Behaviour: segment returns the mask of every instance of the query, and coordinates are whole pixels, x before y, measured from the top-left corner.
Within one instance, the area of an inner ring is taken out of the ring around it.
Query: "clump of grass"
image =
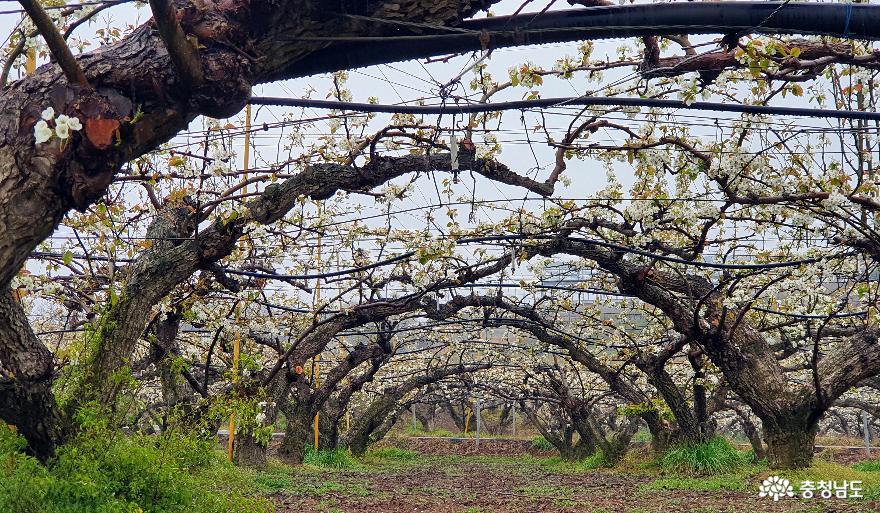
[[[580,462],[581,466],[585,468],[590,470],[595,469],[602,467],[609,467],[611,466],[600,449]]]
[[[745,462],[753,464],[760,467],[766,467],[768,464],[768,460],[766,456],[758,460],[756,453],[753,449],[747,449],[749,450],[739,451],[742,457]]]
[[[868,472],[880,472],[880,460],[870,460],[866,461],[862,461],[852,465],[852,468],[856,470]]]
[[[293,476],[285,473],[258,472],[255,476],[253,480],[256,486],[263,491],[274,492],[281,490],[293,488],[294,484]]]
[[[339,470],[357,467],[358,463],[347,449],[341,448],[322,450],[316,450],[311,447],[307,447],[303,462],[304,464],[309,465]]]
[[[660,466],[664,471],[674,473],[700,476],[727,473],[733,472],[746,464],[744,456],[739,452],[723,437],[717,436],[705,442],[693,444],[682,444],[672,448],[660,459]]]
[[[416,451],[408,450],[395,447],[388,447],[386,448],[382,448],[371,451],[370,455],[377,458],[407,461],[413,460],[419,457],[420,453]]]
[[[538,435],[532,439],[531,444],[535,449],[546,451],[553,450],[555,446],[550,442],[542,435]]]
[[[74,513],[90,511],[105,513],[247,513],[271,511],[266,501],[247,496],[258,490],[250,476],[224,461],[213,440],[188,437],[172,433],[160,436],[144,436],[126,437],[104,430],[86,431],[71,443],[59,448],[57,458],[46,467],[23,453],[24,443],[21,437],[0,422],[0,511],[22,513]]]

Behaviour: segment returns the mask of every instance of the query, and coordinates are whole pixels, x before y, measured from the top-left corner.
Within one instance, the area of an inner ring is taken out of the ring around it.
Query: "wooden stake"
[[[320,412],[315,413],[313,429],[314,433],[314,449],[317,451],[319,447],[319,439],[320,433],[319,426]],[[320,354],[315,356],[315,388],[317,389],[320,385]]]
[[[319,428],[320,416],[320,412],[316,412],[314,419],[314,424],[313,428],[314,436],[314,449],[317,451],[319,447],[319,440],[320,432]],[[314,377],[315,389],[318,389],[320,385],[320,365],[321,355],[319,354],[314,357]],[[321,233],[319,230],[317,240],[317,268],[319,274],[321,272],[322,244]],[[317,309],[320,303],[321,295],[320,278],[316,278],[314,301],[313,307]],[[320,201],[317,205],[318,218],[320,218],[322,210]]]
[[[475,409],[476,413],[476,448],[479,449],[480,442],[481,428],[481,400],[479,397],[476,401]]]
[[[243,193],[246,195],[248,191],[249,152],[251,131],[251,105],[247,103],[245,111],[246,115],[245,126],[245,134],[243,158],[244,162],[243,169]],[[238,377],[241,346],[241,338],[237,332],[233,342],[233,383],[238,382]],[[234,458],[234,446],[236,419],[235,411],[230,415],[227,452],[228,461],[232,462]],[[238,325],[240,318],[240,305],[236,305],[236,325]]]
[[[34,48],[29,48],[26,55],[26,59],[25,66],[26,74],[29,75],[34,73],[36,68],[36,53]]]

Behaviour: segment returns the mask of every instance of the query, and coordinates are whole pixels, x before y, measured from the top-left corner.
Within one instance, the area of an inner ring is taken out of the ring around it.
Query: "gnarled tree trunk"
[[[456,374],[467,373],[489,368],[490,364],[475,364],[440,367],[429,369],[423,374],[412,377],[401,384],[381,394],[370,403],[365,410],[353,420],[350,428],[341,441],[341,445],[350,449],[355,456],[364,454],[368,446],[384,437],[391,428],[402,406],[400,402],[408,393]]]

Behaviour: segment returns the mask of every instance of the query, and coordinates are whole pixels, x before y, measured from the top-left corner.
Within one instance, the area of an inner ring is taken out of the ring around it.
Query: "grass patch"
[[[813,465],[805,469],[794,471],[781,471],[777,474],[790,480],[796,491],[800,490],[799,486],[802,481],[811,481],[815,483],[819,481],[862,481],[862,494],[867,499],[876,500],[880,499],[880,473],[873,471],[868,471],[845,466],[840,464],[826,461],[814,460]],[[760,480],[773,473],[773,471],[761,473]]]
[[[661,467],[665,472],[697,476],[725,474],[733,472],[743,467],[747,462],[744,456],[738,451],[723,437],[717,436],[705,442],[694,444],[682,444],[668,450],[659,462]]]
[[[855,470],[866,472],[880,472],[880,460],[870,460],[856,463],[851,467]]]
[[[547,451],[554,450],[555,446],[550,442],[542,435],[538,435],[532,439],[531,444],[535,449]]]
[[[347,449],[339,448],[324,450],[316,450],[312,447],[307,447],[302,464],[337,470],[357,468],[359,464]]]
[[[56,459],[47,467],[22,452],[25,446],[24,440],[5,425],[0,424],[0,511],[22,513],[70,513],[89,512],[112,513],[251,513],[272,511],[268,501],[252,497],[259,491],[252,474],[227,464],[213,439],[196,439],[174,434],[127,437],[102,431],[84,433],[71,443],[60,448]]]
[[[274,492],[282,490],[288,490],[294,488],[295,484],[292,476],[288,474],[264,472],[260,472],[252,478],[254,483],[260,490],[267,492]]]

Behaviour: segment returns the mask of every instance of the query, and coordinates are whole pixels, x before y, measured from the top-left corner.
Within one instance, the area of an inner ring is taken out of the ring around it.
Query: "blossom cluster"
[[[62,114],[56,117],[54,109],[48,106],[41,114],[42,119],[35,124],[34,131],[35,140],[36,144],[44,143],[50,140],[54,134],[60,141],[66,141],[70,136],[72,131],[78,131],[82,129],[82,125],[79,119]],[[49,124],[51,121],[54,125],[54,130]]]

